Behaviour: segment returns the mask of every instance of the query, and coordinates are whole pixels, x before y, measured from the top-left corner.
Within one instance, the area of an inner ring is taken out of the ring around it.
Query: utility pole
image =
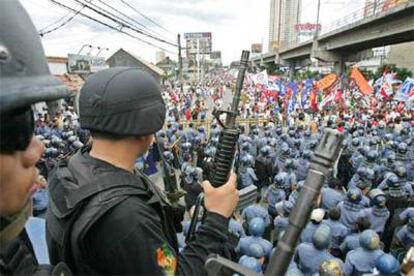
[[[317,25],[316,28],[314,38],[315,40],[318,37],[319,33],[319,29],[320,13],[320,8],[321,2],[322,1],[318,0],[317,8],[317,12],[316,25]]]
[[[181,47],[181,43],[180,34],[177,34],[178,46],[178,56],[179,68],[178,75],[180,87],[180,92],[183,93],[183,73],[182,62]]]

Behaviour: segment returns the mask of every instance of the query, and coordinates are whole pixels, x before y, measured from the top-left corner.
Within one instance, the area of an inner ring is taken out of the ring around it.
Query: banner
[[[406,102],[409,101],[413,101],[414,99],[414,78],[407,77],[403,84],[402,84],[400,88],[396,94],[394,98],[395,100],[400,101]]]
[[[357,67],[354,67],[352,70],[350,78],[353,80],[363,95],[365,95],[365,96],[370,94],[373,92],[373,88],[370,86],[368,82],[360,71]]]
[[[334,73],[332,73],[327,75],[319,81],[319,87],[321,90],[325,90],[332,86],[338,78],[336,74]]]

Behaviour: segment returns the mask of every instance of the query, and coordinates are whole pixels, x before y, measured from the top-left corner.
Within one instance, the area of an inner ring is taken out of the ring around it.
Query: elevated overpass
[[[334,27],[318,36],[316,39],[303,42],[293,47],[281,49],[278,55],[275,53],[268,53],[257,57],[251,60],[254,64],[263,63],[270,63],[283,64],[291,66],[307,64],[310,64],[310,58],[314,58],[322,61],[338,63],[340,72],[345,61],[357,61],[359,52],[372,48],[406,42],[414,41],[414,0],[409,0],[406,2],[392,7],[385,11],[378,7],[377,10],[364,10],[358,11],[363,15],[359,20],[340,26]],[[386,1],[378,1],[383,4]]]

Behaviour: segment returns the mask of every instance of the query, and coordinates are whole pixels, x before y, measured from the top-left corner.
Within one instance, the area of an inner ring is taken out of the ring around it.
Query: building
[[[157,51],[156,54],[156,61],[155,63],[157,64],[162,61],[166,58],[166,54],[165,51]]]
[[[178,67],[177,62],[174,61],[170,59],[171,58],[167,56],[162,60],[160,62],[156,63],[156,66],[163,70],[165,73],[165,75],[170,77],[176,75],[176,70],[178,70]]]
[[[298,38],[296,31],[296,25],[300,22],[301,4],[301,0],[270,0],[270,11],[269,34],[269,52],[277,52],[281,48],[291,47],[297,44]]]
[[[141,58],[121,48],[106,60],[109,67],[118,67],[122,66],[131,67],[137,67],[142,69],[150,73],[160,84],[165,71],[153,64],[148,62]]]
[[[405,43],[397,44],[389,46],[389,49],[386,61],[387,61],[388,64],[394,64],[399,67],[407,68],[409,70],[414,73],[414,54],[413,56],[414,48],[414,42],[409,42]]]

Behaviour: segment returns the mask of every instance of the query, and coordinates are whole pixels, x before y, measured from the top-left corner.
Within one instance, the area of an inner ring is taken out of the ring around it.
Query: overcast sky
[[[188,32],[212,32],[213,42],[213,50],[221,50],[224,64],[240,59],[241,49],[250,49],[251,43],[262,43],[267,50],[270,0],[124,0],[145,15],[168,30],[168,32],[156,26],[125,5],[119,0],[87,0],[94,4],[109,10],[105,3],[127,15],[146,27],[171,41],[176,42],[176,34]],[[108,57],[121,47],[151,62],[155,62],[155,53],[157,49],[125,35],[78,15],[63,27],[43,36],[42,41],[45,49],[46,55],[65,56],[69,53],[77,53],[83,44],[91,44],[95,46],[108,47],[109,51],[102,52],[102,56]],[[54,4],[48,0],[21,0],[33,20],[35,25],[38,30],[46,31],[58,26],[74,14]],[[321,17],[321,24],[326,23],[340,17],[358,7],[365,0],[322,0]],[[304,8],[301,17],[302,22],[315,22],[316,16],[316,0],[301,0]],[[74,0],[56,0],[80,11],[82,6]],[[113,25],[113,23],[83,7],[81,12]],[[175,48],[167,46],[162,46],[175,53],[177,52]],[[50,25],[63,17],[57,24]],[[168,53],[166,54],[175,57],[176,54]]]

